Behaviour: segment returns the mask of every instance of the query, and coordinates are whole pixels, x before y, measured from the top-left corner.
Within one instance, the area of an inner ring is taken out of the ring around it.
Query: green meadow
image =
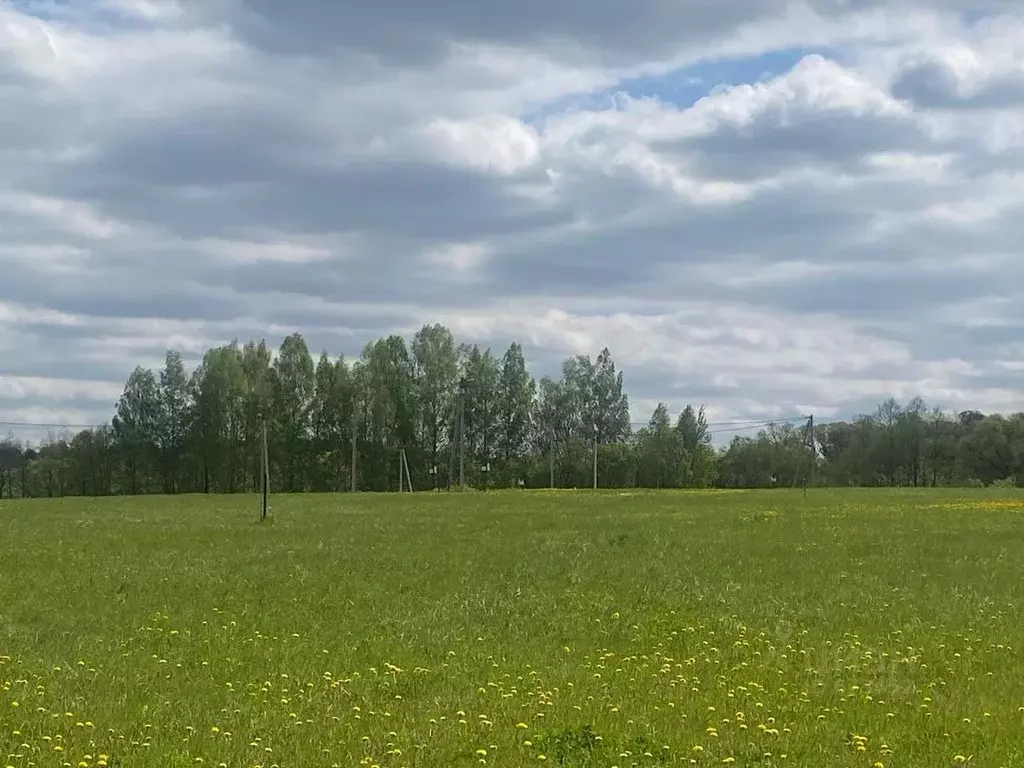
[[[1013,491],[786,490],[759,492],[554,492],[274,496],[270,521],[260,524],[255,496],[199,496],[0,501],[0,768],[114,766],[124,767],[495,766],[786,766],[869,768],[1024,765],[1024,494]]]

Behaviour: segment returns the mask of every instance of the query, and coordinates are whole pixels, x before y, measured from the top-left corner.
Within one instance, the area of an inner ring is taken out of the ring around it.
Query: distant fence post
[[[401,450],[401,465],[404,469],[407,491],[412,492],[411,474],[410,473],[406,451],[403,447]]]
[[[553,489],[555,485],[554,480],[554,449],[555,445],[554,436],[554,430],[549,428],[549,442],[548,446],[549,462],[549,488]]]
[[[807,441],[811,450],[810,461],[810,468],[809,473],[812,485],[815,476],[816,464],[816,446],[814,428],[814,417],[812,413],[809,417]],[[804,488],[804,496],[806,499],[808,481],[805,475]]]
[[[351,433],[350,437],[351,443],[351,465],[350,469],[351,477],[350,488],[353,493],[357,490],[357,410],[355,405],[353,405],[351,424]]]
[[[261,491],[262,495],[261,512],[261,520],[266,520],[268,515],[269,487],[269,464],[266,423],[264,420],[262,428],[261,474]]]

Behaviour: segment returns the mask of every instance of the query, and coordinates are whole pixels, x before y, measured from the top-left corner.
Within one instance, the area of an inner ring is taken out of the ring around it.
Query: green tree
[[[678,417],[675,429],[680,439],[683,455],[683,472],[681,481],[686,487],[703,488],[711,487],[715,483],[717,467],[717,457],[711,444],[712,440],[703,405],[696,412],[691,405],[687,405]]]
[[[524,477],[525,469],[522,463],[529,449],[531,434],[531,413],[536,395],[536,382],[529,376],[521,345],[512,343],[502,358],[499,384],[498,405],[500,416],[498,447],[502,460],[502,469],[509,481]]]
[[[125,476],[125,488],[128,494],[138,494],[146,491],[156,456],[156,437],[159,429],[160,403],[157,381],[152,371],[141,367],[136,367],[129,377],[116,407],[116,413],[112,421],[113,429]],[[54,469],[52,455],[48,453],[46,475],[52,480]]]
[[[244,427],[244,410],[245,382],[241,352],[236,344],[210,349],[192,375],[190,385],[195,406],[195,414],[192,442],[196,451],[196,464],[200,477],[198,486],[205,493],[220,491],[234,492],[238,489],[242,468],[241,437]]]
[[[962,442],[962,461],[970,474],[986,485],[998,481],[1011,481],[1016,483],[1018,479],[1024,479],[1024,419],[1018,414],[1008,419],[1001,415],[990,415],[968,426]]]
[[[429,484],[436,488],[440,482],[441,451],[449,449],[455,412],[455,402],[459,371],[459,355],[451,332],[441,324],[423,326],[416,334],[411,344],[414,367],[415,384],[420,412],[422,461],[414,464],[426,463],[429,473]]]
[[[895,399],[890,397],[880,404],[874,418],[879,428],[875,448],[875,457],[874,464],[890,486],[898,486],[900,479],[900,471],[904,463],[899,443],[898,426],[903,413],[899,404]]]
[[[466,453],[469,464],[467,471],[469,485],[483,485],[491,481],[487,475],[493,468],[496,448],[499,444],[501,412],[498,399],[499,393],[500,367],[498,362],[488,349],[482,352],[477,345],[461,349],[463,377],[466,383],[465,422],[465,437]]]
[[[622,372],[617,371],[609,350],[606,346],[598,356],[592,369],[591,398],[591,417],[597,442],[603,444],[624,440],[630,436],[630,418],[628,397],[624,389],[624,377]]]
[[[637,443],[639,448],[637,480],[643,487],[668,488],[678,487],[682,484],[688,459],[683,442],[683,434],[672,427],[667,406],[663,403],[659,403],[646,426],[640,432]]]
[[[311,409],[311,427],[312,431],[309,488],[319,491],[338,491],[345,487],[348,461],[346,449],[348,443],[347,434],[350,429],[351,394],[348,384],[348,370],[342,359],[333,363],[324,351],[315,368],[315,383]]]
[[[560,481],[557,475],[557,457],[563,450],[573,433],[574,417],[571,404],[572,394],[564,383],[549,377],[543,377],[539,382],[537,399],[533,411],[533,447],[543,467],[544,482],[534,484],[555,485]]]
[[[901,473],[905,483],[914,487],[922,485],[924,480],[923,469],[926,439],[925,421],[926,407],[921,397],[915,397],[904,407],[899,410],[896,428],[896,449],[900,457]]]
[[[191,404],[188,376],[181,354],[176,351],[168,351],[165,358],[165,364],[159,375],[158,392],[159,407],[156,440],[164,493],[177,493],[182,481],[181,473],[187,447],[187,440],[190,429]]]
[[[360,461],[363,471],[362,475],[370,489],[379,490],[397,487],[399,449],[416,444],[418,406],[415,389],[414,366],[404,339],[396,334],[372,343],[364,349],[360,380],[364,409],[365,434],[367,451]]]
[[[8,499],[14,499],[17,472],[24,458],[22,446],[12,435],[0,440],[0,500],[6,492]],[[25,495],[22,490],[19,495]]]
[[[351,363],[323,354],[315,365],[300,334],[286,337],[275,360],[265,341],[211,348],[189,377],[180,354],[169,352],[159,374],[137,367],[128,378],[109,427],[50,435],[37,446],[0,440],[0,496],[15,496],[235,490],[257,486],[264,425],[268,425],[275,488],[286,490],[337,490],[348,486],[355,447],[360,488],[383,490],[397,486],[399,449],[405,448],[416,488],[437,487],[439,476],[427,477],[431,467],[454,469],[457,394],[464,390],[466,466],[471,483],[483,482],[482,468],[491,464],[490,482],[506,485],[521,478],[530,485],[590,486],[596,443],[601,486],[788,487],[816,478],[829,485],[891,485],[1024,484],[1024,414],[998,415],[968,409],[953,416],[914,397],[904,405],[889,397],[871,414],[819,425],[813,436],[800,424],[767,425],[752,437],[737,436],[728,446],[714,452],[704,409],[686,406],[672,425],[667,404],[659,405],[647,426],[632,436],[623,377],[605,347],[595,360],[580,354],[565,360],[557,375],[532,380],[520,345],[512,343],[500,360],[478,345],[457,345],[450,332],[441,325],[424,325],[408,346],[397,334],[366,344],[362,358]]]
[[[283,341],[273,366],[274,373],[273,402],[273,453],[272,462],[280,468],[284,489],[288,491],[303,490],[306,486],[310,455],[311,423],[313,400],[316,384],[314,365],[308,346],[300,333],[288,335]]]
[[[241,362],[243,385],[241,421],[242,447],[244,470],[243,486],[256,491],[261,485],[260,472],[262,461],[263,428],[273,420],[274,410],[275,371],[272,366],[272,354],[265,340],[256,343],[251,341],[245,344],[241,351]]]

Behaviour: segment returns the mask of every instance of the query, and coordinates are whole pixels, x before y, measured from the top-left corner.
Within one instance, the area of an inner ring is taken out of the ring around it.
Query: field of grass
[[[254,496],[0,501],[0,766],[210,767],[407,766],[779,766],[920,768],[1024,766],[1024,495],[1007,491],[822,491],[783,492],[597,494],[580,492],[275,497],[271,522],[257,525]]]

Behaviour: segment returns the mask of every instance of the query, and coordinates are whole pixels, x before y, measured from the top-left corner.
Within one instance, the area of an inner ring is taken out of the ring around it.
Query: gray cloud
[[[935,110],[957,110],[1002,111],[1018,109],[1024,102],[1024,75],[1018,66],[1024,49],[1021,36],[1024,31],[1019,15],[1011,13],[1003,16],[989,16],[982,14],[957,39],[947,40],[944,46],[919,47],[900,58],[891,79],[891,90],[896,97],[908,101],[920,109]]]
[[[776,173],[785,168],[809,164],[837,173],[854,171],[868,155],[881,151],[914,150],[927,145],[924,135],[916,126],[893,118],[866,120],[847,114],[811,113],[795,124],[787,125],[771,120],[753,130],[730,127],[684,145],[683,151],[699,158],[692,167],[705,176],[752,180]]]
[[[898,74],[892,85],[893,96],[913,102],[917,107],[927,109],[951,109],[958,108],[981,109],[1006,109],[1024,104],[1024,77],[1020,73],[997,75],[966,91],[962,87],[957,75],[945,61],[924,61],[912,64]]]
[[[543,46],[569,56],[587,52],[613,61],[634,57],[638,52],[667,54],[682,44],[703,43],[730,34],[740,24],[769,16],[776,4],[762,0],[722,5],[707,3],[681,5],[671,0],[646,0],[638,5],[612,0],[602,0],[582,6],[530,0],[513,5],[482,5],[462,0],[441,0],[428,6],[405,0],[369,4],[349,1],[326,5],[310,0],[299,0],[286,10],[272,0],[237,0],[221,3],[220,18],[232,19],[240,32],[253,43],[274,52],[300,54],[310,50],[354,49],[381,56],[400,65],[421,65],[444,57],[452,41],[483,41],[504,45]]]
[[[745,0],[727,3],[702,1],[683,4],[669,0],[598,0],[584,4],[528,0],[512,5],[483,5],[463,0],[440,0],[426,7],[411,0],[393,0],[370,4],[348,1],[327,5],[311,0],[297,0],[285,7],[271,0],[219,0],[193,12],[201,18],[231,21],[238,33],[261,48],[283,54],[358,50],[401,66],[424,65],[445,57],[452,42],[477,42],[538,48],[564,59],[592,58],[608,65],[634,61],[639,57],[667,57],[686,47],[712,48],[729,40],[740,26],[773,21],[787,9],[780,0]],[[876,11],[894,5],[880,0],[809,0],[804,7],[827,19],[842,19],[859,12]],[[908,1],[899,3],[904,9],[941,7],[962,8],[962,0]],[[1003,2],[974,2],[974,9],[999,9]]]
[[[723,419],[786,415],[811,407],[843,415],[871,409],[878,399],[919,393],[949,407],[1024,408],[1012,394],[1015,373],[992,362],[1009,358],[1023,330],[1015,315],[1024,283],[1010,261],[1021,239],[1022,106],[997,25],[966,25],[960,3],[815,1],[802,10],[772,2],[706,4],[597,2],[583,8],[536,2],[505,7],[465,4],[321,4],[220,0],[203,4],[165,3],[155,19],[118,18],[85,2],[0,7],[0,94],[11,118],[0,122],[0,343],[7,380],[0,413],[103,419],[118,386],[136,362],[156,366],[169,345],[196,359],[209,344],[303,332],[313,349],[354,355],[372,338],[438,320],[500,354],[511,339],[524,341],[536,374],[553,373],[564,356],[610,346],[625,375],[640,421],[658,400],[707,402]],[[563,103],[631,75],[709,57],[819,45],[833,42],[843,64],[814,57],[756,86],[762,67],[752,59],[748,86],[712,93],[693,107],[628,99],[571,111],[552,108],[537,127],[519,122],[535,106]],[[978,66],[966,75],[948,64],[954,43],[974,50]],[[68,393],[74,381],[104,382]]]
[[[285,231],[313,234],[347,231],[390,232],[397,220],[409,236],[430,239],[473,238],[556,222],[560,215],[511,196],[503,186],[477,173],[424,162],[356,163],[330,172],[312,169],[306,171],[262,168],[263,179],[249,178],[224,164],[246,168],[259,161],[256,147],[249,159],[217,159],[216,148],[232,146],[227,138],[211,143],[207,152],[194,153],[176,148],[177,138],[172,134],[151,143],[143,153],[100,157],[84,167],[62,172],[57,184],[85,199],[103,199],[106,209],[124,220],[142,224],[173,225],[173,231],[184,236],[234,236],[257,224]],[[157,162],[152,181],[146,181],[146,163],[134,160],[162,151],[168,156]],[[226,194],[207,196],[182,194],[183,188],[213,186]],[[132,170],[129,176],[106,175],[99,169],[110,166]],[[163,178],[159,169],[174,170],[175,179]]]

